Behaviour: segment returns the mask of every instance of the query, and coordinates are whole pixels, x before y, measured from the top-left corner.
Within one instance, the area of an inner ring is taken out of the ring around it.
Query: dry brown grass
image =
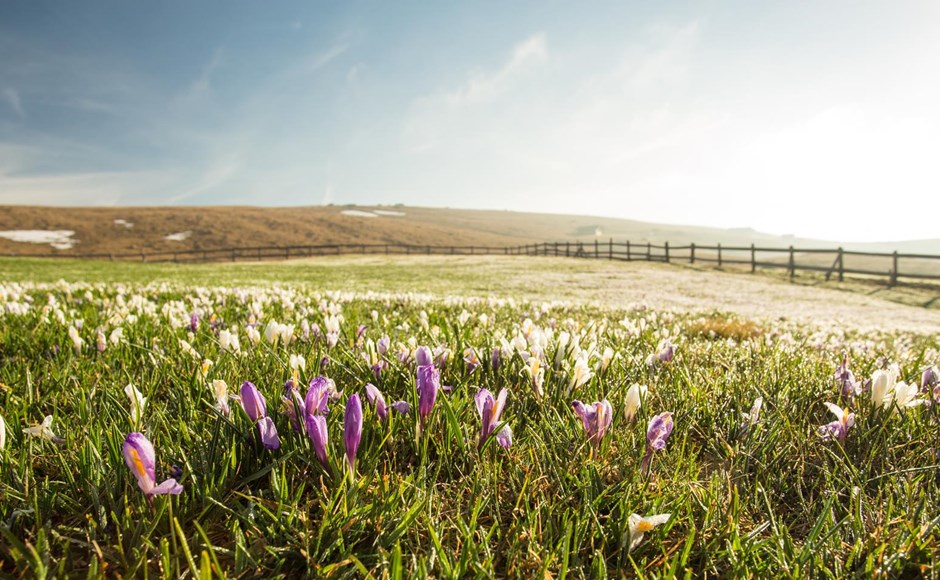
[[[91,207],[71,208],[23,206],[0,206],[0,230],[73,230],[79,243],[65,254],[160,252],[220,249],[238,247],[373,243],[405,243],[419,245],[448,245],[505,246],[548,241],[575,240],[583,242],[587,251],[592,251],[596,239],[603,245],[607,240],[680,244],[720,242],[730,244],[758,243],[780,246],[785,239],[751,231],[663,225],[615,218],[511,212],[507,211],[403,207],[384,207],[380,209],[400,211],[406,215],[370,218],[342,215],[344,209],[371,210],[371,206],[327,206],[278,208],[224,206],[202,207]],[[48,245],[20,243],[0,238],[0,254],[47,254],[53,252]],[[192,232],[187,240],[180,242],[164,240],[166,235],[184,231]],[[134,223],[132,229],[116,224],[115,219]]]
[[[721,339],[730,339],[741,341],[759,336],[762,332],[759,326],[750,320],[742,320],[731,318],[726,315],[711,315],[690,323],[688,333],[693,336],[716,340]]]

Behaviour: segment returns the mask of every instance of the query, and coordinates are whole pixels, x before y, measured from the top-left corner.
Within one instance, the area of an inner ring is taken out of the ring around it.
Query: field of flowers
[[[506,299],[451,299],[404,293],[322,292],[296,285],[204,287],[154,283],[9,283],[0,286],[0,575],[261,577],[306,575],[333,577],[596,577],[628,575],[849,576],[937,574],[940,516],[938,335],[742,319],[736,316]]]

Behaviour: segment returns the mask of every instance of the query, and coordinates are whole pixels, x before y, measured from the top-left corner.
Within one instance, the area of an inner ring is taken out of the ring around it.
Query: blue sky
[[[918,2],[492,2],[58,2],[13,0],[0,4],[0,203],[66,205],[239,205],[397,204],[595,214],[662,222],[738,227],[842,240],[892,240],[939,237],[932,223],[940,208],[940,3]]]

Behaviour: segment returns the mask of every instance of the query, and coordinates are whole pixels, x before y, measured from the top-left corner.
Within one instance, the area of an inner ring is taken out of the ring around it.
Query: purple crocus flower
[[[849,398],[859,394],[861,385],[856,381],[853,373],[848,367],[847,353],[843,353],[842,363],[835,369],[834,376],[837,385],[843,397]]]
[[[328,442],[328,436],[326,419],[323,415],[313,414],[307,414],[305,417],[305,424],[308,435],[311,440],[313,447],[318,459],[323,466],[328,469],[329,465],[327,456]]]
[[[671,362],[674,357],[675,347],[670,341],[666,340],[665,344],[661,344],[659,351],[657,355],[658,360],[663,363],[667,363]]]
[[[380,355],[385,356],[387,352],[390,345],[390,340],[387,335],[383,335],[381,338],[376,341],[376,349]]]
[[[439,371],[429,364],[419,366],[417,370],[416,385],[419,397],[419,413],[422,423],[426,421],[432,410],[435,403],[438,391],[440,387],[440,376]]]
[[[847,436],[848,429],[854,425],[855,419],[855,415],[834,404],[826,402],[825,405],[837,419],[825,425],[820,426],[820,432],[823,440],[835,439],[839,441],[844,441]]]
[[[416,363],[418,367],[424,366],[428,366],[433,364],[433,356],[432,352],[430,348],[426,346],[419,346],[415,351],[415,357]]]
[[[401,414],[405,414],[410,410],[410,405],[405,401],[398,401],[391,404],[387,405],[381,392],[375,385],[369,383],[365,385],[366,392],[366,396],[369,403],[375,407],[376,413],[380,420],[386,420],[389,408],[393,409]]]
[[[376,413],[381,420],[385,420],[387,418],[388,412],[385,400],[380,390],[371,383],[367,383],[365,387],[367,399],[369,403],[375,407]]]
[[[641,464],[641,468],[644,473],[648,473],[650,462],[655,451],[664,450],[666,442],[673,430],[674,424],[671,412],[664,412],[652,418],[648,423],[647,436],[647,449]]]
[[[464,361],[467,366],[467,373],[469,374],[473,373],[480,364],[480,360],[474,348],[469,347],[464,350]]]
[[[491,359],[491,367],[494,372],[498,371],[501,365],[501,351],[499,347],[492,348]]]
[[[505,405],[507,394],[506,389],[501,389],[498,395],[495,399],[489,390],[481,388],[475,396],[476,407],[482,421],[481,433],[478,447],[482,447],[487,439],[493,432],[499,423],[500,417]],[[512,433],[508,425],[504,425],[496,435],[497,441],[501,446],[507,449],[511,446]]]
[[[293,378],[289,378],[286,382],[284,387],[285,393],[282,399],[284,412],[288,417],[294,432],[300,432],[301,428],[301,421],[305,413],[305,403],[295,385]]]
[[[123,444],[122,449],[125,461],[137,480],[139,486],[149,500],[155,495],[178,495],[183,491],[183,487],[174,479],[168,479],[159,485],[155,484],[155,453],[151,442],[142,434],[138,432],[131,432],[126,438]]]
[[[275,425],[272,419],[267,416],[266,407],[266,402],[263,396],[251,382],[245,381],[240,389],[241,397],[241,403],[244,410],[249,419],[257,424],[263,445],[267,449],[278,449],[280,445],[279,439]]]
[[[308,415],[326,415],[328,412],[328,403],[331,397],[331,394],[334,389],[327,377],[319,376],[311,379],[305,399],[305,413]]]
[[[940,382],[940,373],[936,366],[930,366],[923,371],[921,379],[921,389],[926,391],[935,386]]]
[[[199,323],[199,317],[197,313],[193,312],[190,318],[190,331],[194,333],[197,331]]]
[[[574,411],[581,419],[586,433],[588,437],[594,444],[599,446],[601,440],[610,426],[612,421],[612,406],[605,398],[603,401],[595,402],[590,405],[586,405],[577,399],[572,402],[572,407]]]
[[[344,444],[351,474],[355,475],[355,460],[362,433],[362,408],[360,399],[358,394],[352,394],[347,402],[344,420]]]

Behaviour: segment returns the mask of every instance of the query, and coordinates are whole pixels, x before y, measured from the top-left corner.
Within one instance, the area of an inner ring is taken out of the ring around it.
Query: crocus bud
[[[632,421],[641,406],[643,396],[644,398],[649,387],[635,383],[628,389],[625,399],[624,409],[625,413],[625,417],[627,421]]]
[[[387,418],[388,412],[385,400],[380,390],[369,382],[366,386],[366,396],[369,403],[375,407],[376,413],[381,420],[385,420]]]
[[[347,459],[352,473],[355,473],[355,460],[362,433],[362,411],[361,402],[358,394],[352,394],[347,402],[344,420],[344,443]]]
[[[429,347],[425,346],[419,346],[415,352],[415,358],[418,366],[428,366],[433,364],[433,357],[432,352]]]
[[[251,382],[245,381],[240,389],[241,397],[241,403],[246,414],[252,422],[256,422],[261,417],[266,416],[266,402],[263,396]]]
[[[417,374],[417,389],[419,397],[419,415],[424,422],[430,414],[436,401],[437,393],[440,387],[440,376],[438,371],[431,365],[423,365],[418,367]]]

